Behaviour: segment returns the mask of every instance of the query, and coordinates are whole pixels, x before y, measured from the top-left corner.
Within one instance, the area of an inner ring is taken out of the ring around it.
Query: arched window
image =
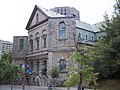
[[[62,70],[66,69],[66,60],[65,59],[61,59],[59,62],[59,66],[60,70]]]
[[[59,25],[59,39],[65,39],[66,37],[66,32],[65,23],[64,22],[60,22]]]
[[[39,33],[37,32],[35,36],[36,38],[36,50],[39,50]]]
[[[97,39],[99,40],[103,37],[101,35],[98,35]]]
[[[42,42],[43,48],[46,48],[47,46],[47,32],[45,28],[42,32]]]
[[[47,41],[46,38],[47,40],[47,35],[45,33],[43,36],[43,48],[46,48],[47,44],[46,46]]]
[[[85,34],[85,40],[88,40],[88,36],[89,35]]]
[[[33,51],[33,36],[31,34],[29,38],[30,39],[29,44],[30,42],[30,51]]]
[[[30,51],[33,51],[33,40],[31,38],[30,43]]]
[[[39,37],[36,37],[36,50],[39,50]]]
[[[81,39],[81,33],[79,33],[78,36],[78,41],[82,40]]]
[[[91,39],[93,43],[94,39],[93,35],[92,34]]]

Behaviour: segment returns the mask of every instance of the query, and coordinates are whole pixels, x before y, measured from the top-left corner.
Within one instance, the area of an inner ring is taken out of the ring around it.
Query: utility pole
[[[23,80],[22,85],[22,89],[25,90],[25,64],[22,65],[23,71]]]

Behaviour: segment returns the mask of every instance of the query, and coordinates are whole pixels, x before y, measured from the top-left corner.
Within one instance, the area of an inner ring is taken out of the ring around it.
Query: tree
[[[55,78],[58,78],[59,76],[59,68],[57,66],[53,66],[50,72],[49,72],[51,77],[52,77],[54,81],[54,86],[55,84]]]
[[[93,49],[90,47],[86,47],[83,49],[79,49],[79,51],[74,52],[72,56],[72,60],[74,60],[77,65],[77,67],[72,67],[72,70],[71,68],[70,73],[65,83],[63,84],[69,88],[72,86],[76,86],[76,85],[78,86],[78,90],[81,90],[82,89],[82,85],[86,86],[89,85],[93,85],[93,86],[97,84],[96,82],[98,73],[94,73],[94,67],[93,69],[94,63],[93,52],[91,50]],[[84,49],[84,53],[83,51]]]
[[[5,53],[2,57],[0,61],[0,83],[7,84],[11,84],[15,81],[16,81],[18,74],[17,72],[20,70],[19,67],[16,66],[12,64],[12,55],[10,51],[9,53]]]
[[[102,26],[101,31],[106,33],[106,36],[102,37],[98,44],[96,46],[96,60],[97,58],[95,65],[95,70],[100,73],[101,76],[104,77],[108,77],[108,76],[117,72],[120,71],[120,67],[119,69],[120,65],[120,0],[116,0],[116,4],[114,6],[114,13],[111,19],[109,19],[109,17],[106,13],[104,17],[105,19],[105,21],[103,25]]]

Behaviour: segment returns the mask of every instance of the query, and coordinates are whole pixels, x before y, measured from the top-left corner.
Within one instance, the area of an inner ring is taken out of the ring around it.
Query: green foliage
[[[11,63],[12,62],[12,58],[11,53],[5,53],[2,57],[0,61],[0,83],[6,84],[10,84],[14,82],[17,78],[18,77],[18,73],[17,72],[21,70],[16,66]]]
[[[67,78],[65,83],[63,84],[67,87],[77,86],[76,85],[78,86],[80,82],[81,78],[80,80],[80,75],[82,75],[82,83],[84,86],[88,86],[88,83],[90,86],[90,84],[94,86],[94,85],[98,84],[96,82],[98,73],[94,73],[94,63],[93,65],[94,61],[93,54],[94,54],[93,49],[92,47],[86,47],[81,50],[85,50],[84,51],[83,53],[78,52],[74,52],[72,56],[72,60],[74,60],[77,65],[77,67],[72,67],[70,71],[70,74],[68,76],[68,78]]]
[[[53,66],[50,72],[49,72],[51,77],[54,78],[58,78],[59,76],[59,68],[57,66]]]
[[[106,33],[106,36],[103,37],[96,46],[96,50],[94,51],[96,51],[95,56],[96,54],[95,70],[101,74],[99,75],[106,77],[110,74],[120,71],[120,67],[119,69],[120,65],[120,0],[116,0],[116,3],[114,7],[115,8],[114,10],[114,14],[110,20],[107,14],[105,16],[105,21],[103,25],[102,26],[101,30]]]

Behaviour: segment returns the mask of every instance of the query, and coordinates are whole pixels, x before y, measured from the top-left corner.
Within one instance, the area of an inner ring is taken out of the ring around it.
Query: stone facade
[[[97,24],[96,25],[92,25],[82,22],[78,20],[73,16],[62,15],[56,12],[54,12],[50,10],[45,9],[36,5],[35,5],[34,9],[28,22],[26,28],[28,31],[28,36],[20,36],[14,37],[13,51],[13,55],[14,63],[20,64],[24,63],[27,65],[29,65],[29,68],[32,69],[32,72],[35,76],[36,74],[35,80],[39,80],[39,85],[41,80],[46,83],[47,78],[51,76],[48,75],[48,73],[52,68],[54,66],[58,66],[60,70],[60,75],[59,79],[63,80],[71,67],[74,65],[73,61],[71,60],[71,56],[72,52],[76,50],[74,46],[75,46],[74,39],[75,37],[75,42],[79,44],[79,46],[83,46],[85,44],[90,45],[94,45],[94,43],[100,38],[96,38],[103,35],[106,35],[102,32],[99,31],[101,30],[96,30],[99,28]],[[24,42],[23,44],[24,46],[23,48],[20,46],[22,42],[21,40],[25,41]],[[34,79],[31,80],[34,81]],[[46,84],[47,83],[43,84],[46,85]],[[22,50],[19,49],[21,48]]]
[[[24,64],[26,59],[28,48],[28,36],[14,36],[13,43],[13,51],[12,55],[13,59],[13,63],[19,66],[20,65]]]

